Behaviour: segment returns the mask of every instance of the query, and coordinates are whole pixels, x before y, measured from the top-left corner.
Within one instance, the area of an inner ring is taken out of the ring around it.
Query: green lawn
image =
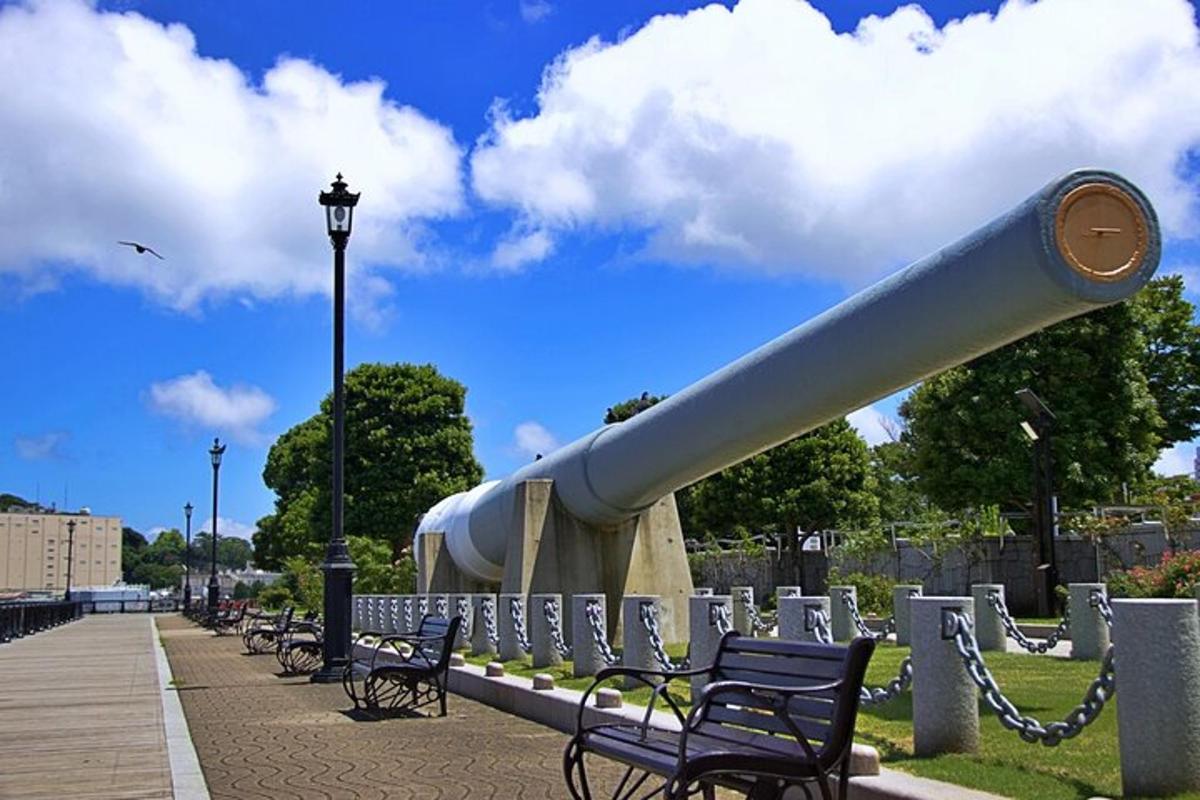
[[[1096,796],[1119,797],[1121,788],[1116,733],[1116,700],[1110,701],[1096,721],[1079,736],[1054,747],[1025,743],[1014,733],[1004,729],[987,706],[980,704],[981,746],[977,754],[915,758],[912,753],[911,694],[907,693],[879,709],[864,709],[859,718],[856,740],[876,746],[886,767],[1010,797],[1052,800],[1082,800]],[[1086,689],[1098,672],[1099,662],[1074,662],[1047,656],[987,653],[986,660],[1002,689],[1022,711],[1044,722],[1059,720],[1079,703]],[[868,683],[881,686],[894,676],[908,649],[884,643],[876,651],[868,675]],[[527,659],[506,663],[507,673],[530,677],[536,672],[554,673],[557,685],[582,690],[592,683],[590,678],[571,679],[570,664],[554,669],[533,670]],[[645,705],[649,691],[644,689],[625,693],[626,702]],[[681,702],[686,703],[687,686],[680,681]],[[469,662],[483,665],[488,658],[468,658]],[[1200,800],[1199,792],[1180,796],[1192,800]],[[669,648],[674,659],[682,654],[678,648]]]

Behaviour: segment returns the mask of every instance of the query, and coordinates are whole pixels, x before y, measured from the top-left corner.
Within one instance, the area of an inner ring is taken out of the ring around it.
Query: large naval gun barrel
[[[1133,184],[1110,172],[1083,169],[1055,180],[1011,211],[956,242],[895,273],[623,423],[605,426],[502,479],[440,501],[422,521],[417,532],[440,531],[456,567],[478,579],[497,582],[502,576],[516,487],[529,479],[552,479],[557,497],[571,515],[598,528],[617,526],[673,491],[912,384],[1062,320],[1129,298],[1150,279],[1160,259],[1160,235],[1154,210]]]

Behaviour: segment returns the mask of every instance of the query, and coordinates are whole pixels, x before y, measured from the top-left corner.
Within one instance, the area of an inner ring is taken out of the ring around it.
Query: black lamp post
[[[77,522],[73,518],[67,521],[68,535],[67,574],[64,599],[69,602],[71,598],[73,552],[73,536]]]
[[[1030,389],[1024,388],[1015,392],[1016,396],[1029,413],[1030,421],[1021,422],[1022,428],[1033,443],[1033,511],[1032,518],[1037,539],[1038,562],[1035,568],[1034,583],[1039,616],[1048,617],[1054,614],[1054,595],[1058,580],[1058,574],[1054,542],[1056,515],[1055,509],[1051,434],[1055,416],[1045,403]]]
[[[344,460],[344,307],[345,251],[351,232],[354,209],[360,194],[349,192],[340,172],[332,184],[332,191],[319,193],[319,202],[326,210],[327,231],[334,249],[333,376],[332,509],[332,529],[323,569],[325,575],[323,604],[324,609],[323,667],[312,675],[312,682],[327,683],[340,681],[350,650],[352,583],[354,566],[349,554],[343,532]]]
[[[219,601],[219,582],[217,574],[218,511],[218,479],[222,456],[227,446],[220,445],[219,438],[215,438],[212,448],[208,451],[213,469],[213,491],[211,572],[208,587],[208,612],[215,615]]]
[[[193,507],[188,501],[183,508],[185,514],[186,524],[185,570],[185,584],[183,592],[183,607],[185,612],[191,608],[192,590],[190,580],[190,544],[191,522]]]

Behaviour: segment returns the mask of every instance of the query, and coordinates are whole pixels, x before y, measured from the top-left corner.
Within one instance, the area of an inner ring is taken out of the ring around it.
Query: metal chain
[[[729,607],[723,603],[710,606],[712,613],[712,622],[719,635],[723,636],[733,629],[732,621]]]
[[[867,625],[858,608],[855,595],[846,591],[842,596],[842,600],[848,611],[854,624],[862,636],[874,639],[884,639],[895,630],[895,622],[894,617],[890,618],[879,633],[872,631]]]
[[[402,603],[405,625],[405,632],[414,630],[413,617],[413,599],[410,597],[403,599]]]
[[[1112,628],[1113,622],[1113,613],[1108,599],[1102,591],[1093,589],[1090,593],[1089,598],[1089,603],[1091,607],[1095,608],[1108,627]]]
[[[1033,654],[1044,654],[1056,646],[1066,633],[1069,627],[1069,605],[1066,613],[1057,626],[1045,640],[1035,641],[1026,636],[1021,630],[1008,610],[1004,601],[997,592],[993,591],[988,593],[987,599],[988,603],[998,614],[1009,638],[1013,639],[1017,644]]]
[[[469,598],[463,597],[456,598],[456,614],[461,618],[460,631],[463,640],[471,639],[472,631],[473,616],[470,612],[470,605]]]
[[[585,613],[597,651],[603,661],[610,666],[616,664],[619,660],[607,642],[606,625],[599,601],[588,601],[585,607]]]
[[[913,674],[912,660],[910,655],[902,660],[899,667],[898,675],[882,687],[876,687],[862,686],[860,693],[860,705],[879,705],[891,701],[908,689],[911,685]]]
[[[752,633],[765,633],[769,632],[774,628],[774,624],[762,618],[759,613],[753,601],[752,594],[749,589],[741,589],[739,592],[739,598],[745,609],[748,620],[753,630]]]
[[[639,613],[641,621],[647,632],[654,659],[664,671],[680,671],[690,669],[689,659],[685,658],[678,666],[672,662],[665,649],[653,603],[646,602],[639,605]]]
[[[1098,675],[1089,685],[1082,702],[1061,720],[1044,724],[1033,717],[1021,714],[1014,704],[1004,695],[986,665],[975,638],[970,618],[962,613],[950,611],[945,635],[952,636],[957,650],[969,675],[981,692],[987,705],[991,708],[1005,728],[1015,731],[1022,740],[1054,747],[1066,739],[1073,738],[1098,717],[1105,705],[1116,693],[1113,646],[1108,647]]]
[[[527,630],[524,621],[521,599],[515,597],[509,599],[510,607],[510,614],[512,618],[514,632],[519,648],[527,653],[530,652],[532,648],[528,638]]]
[[[823,609],[818,607],[809,607],[808,611],[811,615],[811,629],[817,641],[826,644],[832,644],[834,641],[831,629],[831,623],[829,617]]]
[[[562,658],[568,660],[572,659],[572,648],[565,643],[561,620],[559,616],[556,602],[551,599],[546,599],[543,604],[543,611],[547,622],[549,635],[553,646]]]
[[[485,635],[492,646],[498,646],[499,640],[496,617],[495,598],[491,596],[483,598],[481,605],[481,613],[483,617]]]

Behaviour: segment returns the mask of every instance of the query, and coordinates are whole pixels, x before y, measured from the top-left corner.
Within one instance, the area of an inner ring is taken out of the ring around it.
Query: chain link
[[[1029,652],[1035,654],[1044,654],[1056,646],[1065,635],[1069,627],[1069,605],[1066,613],[1056,627],[1044,641],[1034,641],[1023,633],[1007,608],[1004,601],[996,591],[990,591],[987,596],[988,603],[998,614],[1005,629],[1007,636]]]
[[[448,598],[444,596],[440,596],[435,599],[435,615],[442,618],[448,618]]]
[[[409,597],[402,600],[403,616],[404,614],[405,632],[413,631],[415,627],[413,623],[413,598]]]
[[[653,656],[655,660],[664,671],[682,671],[690,668],[689,659],[685,658],[679,665],[674,664],[666,652],[664,643],[660,632],[658,619],[654,611],[654,603],[643,602],[639,606],[639,613],[641,621],[647,632]]]
[[[460,597],[456,599],[456,614],[461,618],[460,629],[460,633],[463,640],[469,640],[472,634],[473,620],[473,616],[470,612],[470,600],[466,597]]]
[[[1094,608],[1104,621],[1108,627],[1112,628],[1113,622],[1113,613],[1107,596],[1100,590],[1093,589],[1090,593],[1089,598],[1089,604]]]
[[[485,634],[490,644],[494,647],[498,647],[499,643],[499,639],[496,616],[495,597],[491,596],[486,596],[481,603],[481,614],[483,618],[484,628]]]
[[[862,686],[860,693],[860,704],[865,705],[879,705],[891,701],[908,689],[911,685],[913,675],[912,656],[903,658],[899,667],[898,675],[882,687],[876,687]]]
[[[513,627],[518,646],[525,652],[529,653],[532,648],[529,640],[527,631],[524,620],[521,598],[514,597],[509,599],[510,614],[512,618]]]
[[[863,637],[875,639],[884,639],[891,633],[895,632],[895,620],[894,616],[885,621],[883,629],[878,634],[869,628],[860,613],[855,595],[845,591],[842,595],[842,600],[848,611],[855,626]]]
[[[543,610],[548,626],[548,630],[552,645],[562,658],[568,660],[572,659],[572,648],[565,643],[561,620],[558,614],[557,603],[551,599],[546,599],[543,604]]]
[[[741,589],[739,592],[739,600],[743,604],[748,621],[754,634],[763,633],[767,633],[773,630],[774,626],[773,622],[766,620],[760,615],[758,610],[753,601],[752,592],[748,589]]]
[[[807,622],[811,624],[807,625],[813,633],[817,641],[824,644],[832,644],[834,641],[831,629],[831,623],[829,617],[826,613],[823,608],[815,607],[809,607],[806,611],[810,616]]]
[[[619,660],[608,643],[606,632],[606,623],[600,603],[596,601],[588,601],[585,606],[585,615],[598,653],[602,661],[609,666],[615,665]]]
[[[975,638],[970,618],[966,614],[950,611],[947,635],[951,633],[957,650],[969,675],[981,692],[987,705],[991,708],[1005,728],[1016,732],[1023,741],[1042,744],[1049,747],[1055,746],[1065,739],[1073,738],[1098,717],[1105,705],[1116,693],[1113,646],[1108,647],[1098,675],[1089,685],[1082,702],[1061,720],[1044,724],[1035,718],[1021,713],[1002,692],[986,665]]]
[[[723,603],[710,606],[712,613],[712,622],[719,635],[723,636],[733,629],[733,625],[729,606]]]

